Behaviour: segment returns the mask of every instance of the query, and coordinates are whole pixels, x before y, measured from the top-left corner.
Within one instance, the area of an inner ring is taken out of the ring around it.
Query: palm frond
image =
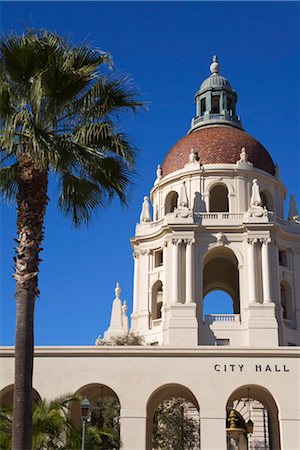
[[[93,50],[88,45],[74,46],[59,36],[44,30],[28,30],[20,37],[12,34],[3,38],[0,43],[0,151],[4,156],[1,161],[11,159],[11,165],[2,169],[0,175],[0,191],[8,200],[13,199],[18,190],[17,161],[25,151],[37,170],[47,171],[51,170],[58,174],[61,184],[59,204],[65,215],[70,216],[75,225],[89,222],[94,211],[105,205],[115,196],[119,197],[120,201],[125,204],[127,199],[126,192],[131,181],[135,150],[134,146],[125,134],[118,131],[116,124],[120,114],[126,111],[135,111],[143,105],[137,98],[137,93],[129,79],[123,76],[107,76],[104,69],[111,60],[110,55],[97,49]]]
[[[102,204],[102,194],[97,184],[75,175],[68,173],[63,173],[61,176],[61,193],[59,199],[59,207],[66,216],[71,218],[73,223],[76,227],[83,223],[87,224],[90,222],[92,215]]]
[[[114,126],[111,122],[105,121],[107,122],[94,123],[80,127],[76,132],[74,138],[75,142],[88,147],[101,149],[102,152],[111,152],[119,156],[131,165],[134,163],[134,158],[135,150],[133,146],[125,135],[120,133],[115,132]]]
[[[19,188],[19,177],[18,162],[8,167],[0,168],[0,192],[4,199],[8,202],[14,201],[18,192]]]
[[[128,77],[123,77],[116,79],[112,77],[106,77],[104,76],[97,80],[97,81],[83,97],[79,100],[77,105],[84,114],[85,119],[89,119],[93,120],[110,115],[117,115],[124,111],[130,110],[134,112],[144,104],[136,100],[138,93],[133,87]]]

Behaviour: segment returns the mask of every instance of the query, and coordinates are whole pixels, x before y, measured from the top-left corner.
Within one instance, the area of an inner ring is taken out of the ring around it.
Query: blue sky
[[[221,74],[228,78],[239,95],[237,111],[241,116],[245,130],[261,142],[279,164],[281,176],[287,187],[289,193],[295,193],[300,207],[299,177],[300,161],[299,105],[300,95],[299,62],[300,38],[299,34],[300,4],[295,2],[85,2],[1,2],[1,31],[6,33],[12,30],[20,34],[26,27],[45,28],[70,37],[75,44],[86,40],[93,46],[112,53],[116,67],[129,74],[139,88],[142,99],[149,104],[148,110],[124,118],[121,128],[132,137],[139,150],[137,162],[137,174],[128,209],[121,208],[116,200],[108,209],[102,211],[89,227],[76,230],[60,215],[54,200],[49,203],[46,219],[46,236],[43,246],[40,280],[41,296],[36,300],[35,339],[37,345],[92,345],[98,334],[102,334],[108,325],[116,280],[120,282],[123,297],[132,308],[133,261],[129,238],[134,235],[135,224],[138,220],[143,196],[148,195],[155,178],[155,170],[173,144],[187,132],[194,113],[193,97],[202,80],[208,76],[212,55],[217,54],[221,65]],[[13,252],[15,233],[15,207],[1,205],[1,294],[0,345],[12,345],[14,341],[15,313],[13,270]],[[50,184],[50,197],[55,196],[55,186]]]

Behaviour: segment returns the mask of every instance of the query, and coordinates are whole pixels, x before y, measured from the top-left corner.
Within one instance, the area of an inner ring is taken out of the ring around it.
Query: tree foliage
[[[154,414],[153,421],[153,449],[158,450],[193,450],[199,448],[199,422],[195,417],[195,407],[190,403],[181,398],[170,398],[172,399],[162,401],[157,408]]]
[[[6,200],[11,200],[17,195],[19,184],[19,158],[22,153],[26,153],[34,163],[35,167],[46,171],[51,170],[57,174],[60,188],[59,207],[65,215],[70,217],[75,225],[89,221],[93,212],[116,194],[126,204],[125,190],[131,178],[130,174],[134,161],[134,147],[124,133],[119,131],[116,123],[122,113],[129,110],[135,111],[143,104],[136,99],[137,93],[127,76],[118,76],[104,68],[111,62],[109,54],[83,46],[79,47],[71,44],[61,37],[44,30],[30,31],[21,36],[11,35],[0,41],[0,150],[3,154],[2,162],[7,164],[0,170],[0,188]]]
[[[99,337],[96,341],[96,345],[103,346],[138,346],[145,345],[145,341],[143,336],[134,331],[132,331],[122,335],[116,336],[111,337],[109,340],[102,339]]]
[[[32,450],[78,450],[81,446],[81,428],[74,427],[69,415],[69,408],[70,402],[79,402],[80,398],[69,395],[65,395],[52,401],[41,400],[33,402],[32,407],[33,424],[32,431]],[[110,397],[106,397],[91,404],[91,416],[86,428],[86,448],[97,450],[104,450],[119,449],[120,445],[120,428],[119,424],[120,408],[118,400]],[[12,407],[2,407],[0,410],[0,450],[10,450],[12,442]]]

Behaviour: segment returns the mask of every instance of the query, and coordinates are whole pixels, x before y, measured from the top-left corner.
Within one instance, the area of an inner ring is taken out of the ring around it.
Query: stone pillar
[[[270,273],[269,254],[269,244],[271,241],[270,237],[267,239],[263,239],[262,242],[262,272],[263,294],[263,303],[268,303],[272,302],[271,297]]]
[[[168,250],[169,250],[167,241],[164,242],[163,251],[163,260],[164,272],[163,291],[163,308],[165,307],[169,300],[169,265]]]
[[[205,414],[206,417],[200,417],[200,435],[201,444],[200,448],[206,450],[222,450],[226,449],[226,431],[225,416],[225,412],[223,413],[223,417],[217,416],[211,417],[211,412],[209,411]],[[200,416],[201,416],[201,408],[200,410]]]
[[[139,253],[138,251],[134,251],[133,255],[134,259],[134,280],[133,299],[133,314],[137,312],[138,298],[138,282],[139,272],[138,267]]]
[[[194,241],[195,240],[191,239],[186,241],[186,291],[186,295],[185,302],[188,303],[192,303],[195,301],[194,294],[194,245]]]
[[[181,242],[181,240],[177,239],[173,239],[172,242],[173,246],[172,251],[172,263],[173,267],[172,274],[172,302],[175,303],[179,303],[179,246]]]
[[[140,411],[136,412],[134,411],[129,410],[122,412],[121,410],[120,423],[120,435],[122,444],[121,446],[122,450],[144,450],[146,447],[146,417],[141,416]]]
[[[200,96],[197,96],[196,101],[196,117],[200,116],[201,114],[201,106],[200,108],[201,103]]]
[[[248,281],[249,299],[249,303],[256,303],[258,302],[257,297],[256,280],[255,261],[255,248],[258,241],[257,239],[249,238],[248,241]]]

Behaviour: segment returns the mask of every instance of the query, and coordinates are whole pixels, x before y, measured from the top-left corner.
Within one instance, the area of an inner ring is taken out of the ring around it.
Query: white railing
[[[209,314],[205,315],[205,323],[207,324],[211,324],[215,322],[227,323],[238,322],[239,324],[240,320],[240,315],[238,314]]]
[[[239,219],[243,219],[245,213],[240,213],[220,212],[214,212],[216,213],[210,212],[195,212],[194,215],[195,219],[204,219],[213,220],[217,219],[223,220],[227,220],[234,219],[232,220]]]

